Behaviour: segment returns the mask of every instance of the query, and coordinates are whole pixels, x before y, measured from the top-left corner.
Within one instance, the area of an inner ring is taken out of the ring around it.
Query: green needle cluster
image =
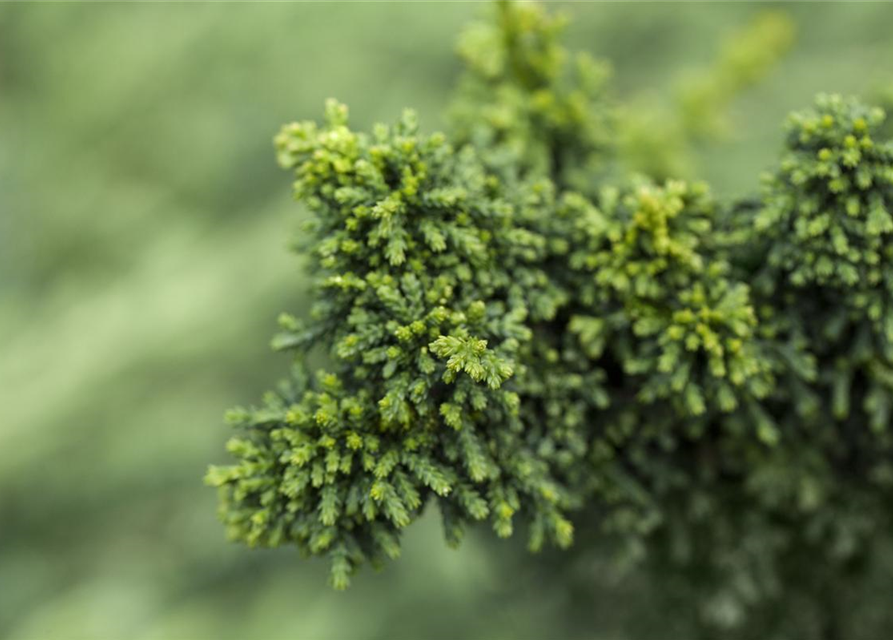
[[[227,445],[236,462],[210,469],[207,480],[221,491],[221,516],[232,538],[256,546],[296,545],[301,552],[331,558],[333,586],[344,589],[359,566],[399,555],[401,532],[429,507],[439,509],[448,543],[458,543],[467,525],[484,522],[503,538],[521,528],[533,551],[548,543],[568,548],[577,528],[591,540],[615,541],[667,575],[676,570],[707,612],[705,624],[729,627],[755,619],[766,628],[782,584],[823,602],[819,584],[871,558],[872,541],[891,525],[893,348],[893,145],[880,134],[884,113],[838,96],[820,96],[812,109],[791,116],[780,162],[753,199],[727,202],[716,199],[703,183],[625,175],[610,141],[617,136],[602,65],[582,56],[572,60],[558,42],[560,24],[535,5],[498,4],[493,23],[473,26],[459,47],[468,69],[457,94],[451,135],[420,133],[413,112],[366,135],[349,128],[347,107],[330,100],[323,123],[288,124],[275,139],[279,163],[294,174],[296,198],[313,214],[300,239],[313,279],[313,311],[306,321],[284,315],[275,345],[295,354],[294,373],[256,408],[231,412],[238,434]],[[305,371],[310,357],[326,363],[313,377]]]

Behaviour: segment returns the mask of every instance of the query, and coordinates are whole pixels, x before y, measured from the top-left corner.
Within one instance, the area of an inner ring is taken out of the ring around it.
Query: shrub
[[[884,113],[840,96],[820,96],[811,109],[791,116],[780,162],[757,197],[735,202],[717,201],[704,183],[653,179],[623,170],[623,121],[607,98],[606,66],[585,56],[571,58],[557,41],[560,23],[535,6],[500,3],[493,23],[472,27],[459,46],[468,68],[453,105],[453,135],[421,135],[413,112],[366,135],[349,129],[347,107],[330,100],[322,127],[308,121],[286,126],[275,139],[279,164],[295,173],[295,196],[314,214],[301,239],[313,276],[314,308],[307,322],[285,315],[275,346],[295,353],[294,373],[257,408],[230,412],[239,433],[227,446],[237,463],[209,470],[207,481],[221,489],[221,515],[232,538],[256,546],[296,545],[303,553],[329,556],[333,586],[344,589],[359,566],[399,555],[400,534],[433,502],[440,510],[448,543],[458,544],[467,525],[486,521],[501,538],[523,528],[530,548],[571,545],[576,525],[592,545],[635,560],[693,611],[694,627],[714,633],[785,633],[837,638],[853,629],[842,585],[864,585],[891,519],[891,394],[893,379],[893,144],[878,136]],[[749,65],[739,51],[717,76],[718,88],[698,85],[713,100],[683,101],[684,109],[715,108],[772,62],[764,55]],[[770,42],[784,42],[788,33],[778,17],[768,21]],[[326,364],[314,377],[306,373],[308,359],[320,351]],[[812,604],[805,615],[789,605],[799,597]],[[575,545],[570,562],[588,552]]]

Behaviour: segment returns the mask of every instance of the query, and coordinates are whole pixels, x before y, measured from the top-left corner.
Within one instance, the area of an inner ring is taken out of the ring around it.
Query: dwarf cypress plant
[[[227,445],[235,464],[211,468],[206,479],[221,492],[221,516],[232,538],[256,546],[295,545],[303,553],[330,557],[333,586],[344,589],[359,566],[398,556],[401,532],[433,504],[440,511],[448,543],[458,543],[466,526],[484,521],[502,538],[522,528],[531,548],[571,546],[576,526],[590,544],[617,543],[650,572],[690,609],[694,627],[712,633],[780,633],[833,638],[853,629],[834,584],[865,585],[893,513],[890,417],[893,371],[893,144],[879,136],[884,113],[838,96],[821,96],[812,109],[791,116],[781,159],[758,196],[737,202],[719,202],[702,183],[624,175],[612,141],[623,126],[606,95],[606,67],[586,57],[571,58],[558,42],[559,23],[534,5],[500,4],[493,23],[472,27],[459,46],[468,68],[452,108],[453,134],[421,134],[413,112],[368,134],[351,130],[346,107],[330,100],[322,126],[307,121],[286,126],[275,139],[279,163],[295,175],[295,196],[313,215],[300,240],[313,276],[314,307],[308,320],[285,316],[274,346],[295,353],[294,373],[258,407],[229,413],[239,433]],[[805,619],[788,607],[795,593],[815,607]],[[312,353],[321,353],[325,366],[313,376],[306,371]]]

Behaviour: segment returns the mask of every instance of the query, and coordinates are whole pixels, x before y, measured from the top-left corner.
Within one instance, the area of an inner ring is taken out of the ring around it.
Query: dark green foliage
[[[230,444],[244,464],[212,471],[212,482],[227,487],[232,506],[224,513],[233,536],[263,546],[295,541],[306,552],[331,554],[335,587],[342,587],[355,564],[398,554],[398,533],[434,498],[442,510],[448,540],[459,541],[465,522],[489,519],[498,535],[511,535],[515,512],[538,525],[536,532],[567,546],[573,530],[562,513],[572,499],[554,476],[557,463],[537,455],[541,437],[533,437],[519,415],[519,394],[505,381],[528,368],[532,323],[548,320],[565,298],[542,267],[549,253],[546,238],[526,226],[541,198],[537,185],[515,185],[510,189],[486,173],[471,148],[456,153],[440,135],[419,136],[411,112],[392,128],[379,127],[371,138],[348,130],[346,108],[330,101],[324,128],[307,122],[286,127],[276,140],[281,165],[297,171],[296,193],[317,215],[307,232],[311,243],[318,299],[309,328],[288,317],[276,344],[301,351],[325,343],[332,363],[331,373],[320,373],[318,384],[308,386],[300,376],[261,410],[238,415],[252,437]]]
[[[568,329],[577,334],[587,355],[597,361],[607,355],[622,366],[625,374],[634,376],[638,402],[651,403],[659,399],[670,401],[681,416],[700,416],[709,410],[732,411],[737,407],[737,396],[763,397],[770,387],[754,338],[756,319],[746,284],[731,279],[729,263],[710,245],[715,226],[716,207],[703,185],[669,181],[664,188],[645,184],[626,194],[608,188],[601,194],[601,210],[584,222],[569,264],[581,276],[577,285],[578,302],[589,316],[572,318]]]
[[[849,624],[836,599],[833,582],[861,585],[878,541],[891,524],[890,402],[893,386],[893,145],[878,135],[884,113],[836,96],[820,96],[813,110],[791,116],[783,159],[759,198],[717,203],[704,184],[615,176],[610,110],[602,96],[602,67],[583,57],[573,69],[555,39],[560,25],[535,6],[499,4],[495,25],[475,26],[461,42],[468,69],[454,109],[455,135],[420,135],[412,112],[366,136],[348,128],[346,107],[330,101],[323,127],[308,122],[286,126],[275,140],[280,164],[295,173],[295,195],[314,215],[301,240],[314,277],[315,306],[308,323],[286,316],[275,345],[296,352],[296,373],[259,408],[232,412],[240,433],[228,446],[238,463],[210,469],[208,481],[221,488],[221,513],[232,537],[256,546],[296,544],[303,553],[329,555],[334,587],[344,588],[358,565],[398,556],[400,532],[433,503],[441,511],[447,542],[458,543],[467,524],[485,520],[503,538],[521,524],[532,548],[571,545],[575,518],[595,549],[616,543],[693,615],[693,627],[751,637],[770,632],[833,636]],[[786,602],[798,598],[811,602],[814,631],[798,615],[785,616]],[[303,371],[311,355],[322,355],[326,369],[310,379]]]
[[[882,461],[890,445],[889,422],[893,356],[893,217],[893,144],[876,135],[884,119],[883,112],[837,96],[819,96],[814,110],[790,116],[787,151],[776,174],[767,179],[762,208],[754,219],[754,242],[765,254],[764,265],[756,275],[765,312],[765,331],[774,338],[805,346],[809,361],[818,365],[798,374],[813,387],[811,393],[799,390],[796,405],[805,417],[832,416],[844,427],[840,434],[826,434],[836,439],[834,455],[859,457],[851,462],[856,470],[889,479],[893,467],[873,468],[870,460]]]

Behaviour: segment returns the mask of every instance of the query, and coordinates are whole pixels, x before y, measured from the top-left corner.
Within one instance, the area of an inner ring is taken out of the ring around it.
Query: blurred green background
[[[286,371],[287,361],[266,348],[280,310],[300,313],[307,305],[299,259],[287,252],[303,214],[290,198],[289,178],[274,165],[271,138],[282,122],[319,117],[326,96],[348,102],[357,128],[393,119],[405,105],[417,108],[428,131],[443,126],[443,109],[460,69],[453,45],[462,26],[481,12],[474,3],[369,3],[173,4],[17,4],[0,6],[0,638],[21,639],[420,638],[612,638],[625,587],[602,586],[604,594],[570,594],[543,576],[522,580],[520,541],[494,544],[488,531],[474,532],[458,552],[446,549],[433,515],[407,533],[403,558],[382,573],[363,572],[348,593],[335,593],[326,586],[326,563],[300,560],[294,550],[252,551],[227,543],[215,516],[216,494],[201,483],[208,462],[225,462],[223,412],[230,405],[252,403]],[[795,47],[768,77],[730,105],[731,136],[696,149],[693,173],[711,181],[719,194],[745,194],[757,188],[759,172],[773,163],[786,112],[808,105],[819,90],[869,95],[893,79],[893,4],[790,4],[782,6],[798,27]],[[575,4],[566,7],[573,17],[567,42],[613,61],[619,98],[659,104],[686,73],[709,65],[728,34],[748,23],[766,4]]]

